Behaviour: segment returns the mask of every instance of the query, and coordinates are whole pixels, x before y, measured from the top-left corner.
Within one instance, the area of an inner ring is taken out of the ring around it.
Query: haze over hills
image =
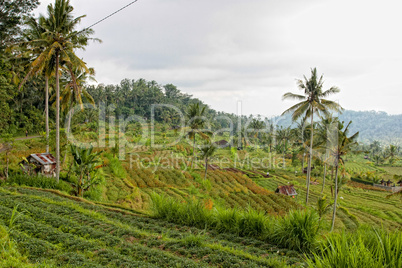
[[[347,122],[352,121],[350,128],[350,134],[359,131],[359,141],[365,143],[370,143],[375,140],[377,140],[384,145],[393,144],[398,145],[402,145],[402,114],[396,115],[391,115],[381,111],[360,111],[346,110],[341,114],[339,116],[340,120]],[[281,117],[274,117],[275,121],[281,126],[286,127],[292,124],[291,115],[286,115]]]

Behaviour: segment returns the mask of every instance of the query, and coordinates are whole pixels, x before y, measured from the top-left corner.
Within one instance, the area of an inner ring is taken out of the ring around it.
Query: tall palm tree
[[[323,193],[325,185],[325,182],[327,170],[327,166],[329,158],[327,147],[328,138],[328,134],[332,131],[336,131],[338,118],[336,117],[332,117],[332,115],[328,115],[324,117],[323,117],[321,121],[318,125],[318,143],[323,149],[323,156],[324,170],[322,187],[321,194]]]
[[[40,66],[52,64],[54,61],[55,68],[54,68],[56,84],[55,88],[56,92],[56,180],[59,181],[60,169],[60,88],[59,84],[60,72],[60,66],[69,66],[70,69],[75,66],[89,71],[85,64],[75,53],[75,49],[84,49],[90,39],[89,35],[93,34],[93,29],[86,29],[82,31],[76,31],[75,29],[85,16],[81,16],[74,18],[72,14],[73,10],[69,0],[55,0],[55,4],[49,4],[47,8],[48,17],[43,20],[43,25],[41,25],[45,30],[42,36],[41,42],[48,44],[43,51],[33,62],[31,66]]]
[[[336,211],[337,202],[338,194],[338,178],[339,164],[344,165],[344,161],[343,157],[350,152],[352,148],[358,144],[356,140],[360,132],[358,132],[348,137],[349,127],[352,122],[351,120],[344,129],[344,122],[339,122],[338,120],[338,125],[336,133],[329,133],[329,144],[328,148],[331,154],[332,161],[335,168],[335,192],[333,213],[331,231],[333,231],[335,223]]]
[[[277,129],[277,138],[279,141],[279,143],[282,143],[282,150],[283,164],[283,168],[285,168],[285,153],[287,149],[288,143],[292,135],[290,127],[285,128],[281,127],[278,131]]]
[[[284,111],[282,115],[292,112],[292,120],[295,121],[304,115],[306,118],[310,117],[310,128],[311,126],[310,140],[309,157],[306,182],[307,186],[306,197],[306,205],[308,202],[311,173],[311,166],[313,150],[314,119],[314,114],[328,114],[329,110],[341,111],[342,107],[338,104],[336,102],[325,99],[328,96],[339,92],[340,90],[336,87],[331,87],[330,89],[323,91],[323,75],[318,79],[316,67],[311,70],[311,76],[308,80],[305,75],[303,80],[298,80],[297,82],[299,89],[304,91],[304,95],[295,94],[290,92],[284,94],[282,99],[293,99],[300,100],[301,102]]]
[[[93,68],[88,68],[89,72],[86,72],[85,69],[80,69],[73,67],[74,68],[65,72],[63,78],[65,86],[60,96],[61,106],[62,111],[66,112],[67,116],[67,126],[66,133],[69,133],[71,124],[71,116],[67,113],[74,105],[78,104],[81,108],[82,112],[84,109],[84,98],[88,104],[95,105],[95,102],[93,98],[87,91],[85,88],[85,86],[88,80],[96,81],[94,78],[95,72]]]
[[[193,103],[195,104],[191,104],[187,110],[186,114],[188,121],[188,125],[190,129],[189,133],[188,134],[190,139],[193,139],[193,154],[191,164],[191,168],[193,168],[193,164],[195,156],[195,148],[196,134],[199,133],[201,134],[201,130],[205,123],[205,121],[203,117],[205,113],[206,106],[202,106],[201,107],[199,103]]]
[[[28,72],[19,86],[19,90],[24,84],[28,78],[34,75],[43,75],[45,79],[45,114],[46,136],[46,152],[49,153],[49,80],[54,74],[55,64],[55,58],[51,57],[49,60],[40,62],[40,64],[33,64],[35,58],[37,58],[50,44],[51,40],[46,39],[45,36],[46,31],[44,26],[46,18],[41,14],[37,20],[31,17],[24,23],[28,28],[24,31],[23,38],[24,40],[21,44],[21,48],[26,51],[30,51],[32,60],[28,67]]]
[[[201,156],[205,161],[205,169],[204,180],[206,180],[207,176],[208,163],[208,159],[212,156],[213,156],[217,148],[215,144],[214,144],[209,141],[201,148],[200,149]]]
[[[398,147],[395,145],[389,145],[388,149],[387,147],[387,152],[386,152],[388,156],[386,157],[388,160],[390,165],[392,166],[395,161],[399,160],[399,158],[397,156]]]

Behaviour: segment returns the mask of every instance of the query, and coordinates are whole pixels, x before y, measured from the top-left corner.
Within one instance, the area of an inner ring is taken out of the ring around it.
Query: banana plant
[[[76,191],[78,196],[82,197],[84,192],[88,190],[93,185],[99,184],[100,180],[99,172],[98,172],[102,165],[99,159],[100,152],[93,152],[93,147],[87,148],[80,148],[77,146],[71,145],[70,147],[73,158],[73,165],[71,166],[71,170],[77,177],[77,183],[73,185],[76,187]]]

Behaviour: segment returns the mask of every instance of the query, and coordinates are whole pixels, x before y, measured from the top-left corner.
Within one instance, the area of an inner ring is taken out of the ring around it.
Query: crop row
[[[39,256],[45,256],[57,259],[59,264],[72,264],[85,267],[94,267],[101,265],[128,267],[137,267],[142,264],[137,261],[146,261],[157,265],[170,267],[179,264],[185,267],[191,267],[211,265],[218,263],[224,266],[241,267],[267,266],[270,262],[266,257],[252,258],[249,255],[231,250],[233,238],[224,241],[202,236],[202,243],[193,245],[191,241],[194,237],[188,237],[186,233],[201,234],[201,230],[194,228],[183,227],[152,219],[126,215],[88,204],[76,204],[44,193],[26,190],[30,194],[35,194],[35,196],[15,196],[11,199],[9,194],[0,194],[1,214],[5,222],[10,217],[11,209],[18,205],[18,210],[23,211],[24,215],[17,223],[19,246],[30,255],[31,260],[40,260]],[[235,246],[244,251],[258,252],[261,257],[267,250],[254,247],[249,248],[240,244]],[[38,245],[30,251],[29,247],[35,239],[37,245],[43,244],[42,251]],[[222,241],[223,245],[216,248],[216,243]],[[49,255],[43,253],[51,252],[55,252]],[[192,259],[198,260],[196,264]],[[22,242],[23,237],[27,242]],[[176,256],[170,252],[180,255]]]

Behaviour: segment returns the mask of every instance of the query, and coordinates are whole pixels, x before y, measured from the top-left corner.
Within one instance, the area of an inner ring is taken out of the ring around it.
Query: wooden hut
[[[34,174],[41,174],[47,176],[55,176],[56,163],[56,159],[55,158],[52,154],[48,153],[40,153],[38,154],[33,154],[29,155],[26,159],[27,161],[24,160],[20,163],[23,171],[29,174],[33,173]]]
[[[306,174],[307,174],[308,167],[306,167],[303,169],[303,173]],[[312,166],[311,169],[311,171],[316,167]]]
[[[283,194],[288,196],[292,196],[293,198],[298,195],[294,187],[294,185],[284,185],[282,186],[278,186],[278,187],[275,192],[276,193]]]
[[[214,144],[219,148],[225,148],[230,146],[230,143],[225,140],[218,140],[220,141],[216,141]]]

